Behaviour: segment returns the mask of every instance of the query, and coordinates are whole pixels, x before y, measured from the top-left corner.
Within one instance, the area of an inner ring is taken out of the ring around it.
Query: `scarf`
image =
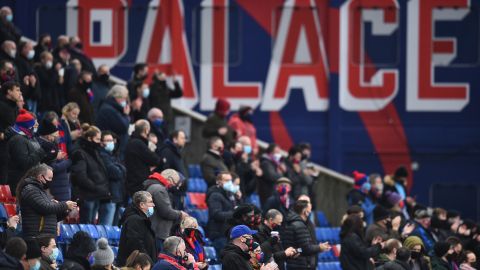
[[[13,126],[13,130],[17,133],[21,135],[25,135],[26,136],[30,139],[33,138],[33,129],[29,129],[16,124]]]
[[[184,239],[189,246],[195,251],[194,254],[192,254],[194,257],[196,262],[203,262],[205,261],[205,257],[203,249],[201,244],[199,240],[197,240],[195,234],[191,235],[185,235],[185,237]]]

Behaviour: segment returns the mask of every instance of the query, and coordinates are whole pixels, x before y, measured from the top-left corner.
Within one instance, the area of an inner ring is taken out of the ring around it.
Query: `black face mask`
[[[84,82],[80,84],[81,88],[86,91],[87,90],[91,88],[92,86],[92,82],[85,82],[84,80]]]
[[[247,240],[246,238],[245,244],[249,249],[250,250],[253,245],[254,241],[253,239],[249,238]]]
[[[196,229],[190,228],[185,228],[184,233],[186,236],[191,238],[195,236],[197,231]]]
[[[102,74],[98,76],[98,79],[99,81],[107,83],[109,80],[110,75],[108,74]]]
[[[146,75],[138,76],[137,78],[142,81],[144,81],[148,76],[148,74],[144,74]]]
[[[420,258],[421,254],[421,252],[417,251],[411,251],[411,257],[412,259],[416,259]]]
[[[83,44],[80,42],[75,44],[75,48],[80,49],[80,50],[83,49]]]
[[[458,257],[456,252],[455,252],[451,254],[447,254],[446,259],[447,257],[448,261],[456,261],[457,257]]]

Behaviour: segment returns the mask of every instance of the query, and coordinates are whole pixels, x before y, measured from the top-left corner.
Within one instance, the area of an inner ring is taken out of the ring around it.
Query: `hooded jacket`
[[[234,206],[233,202],[229,199],[227,193],[223,188],[216,186],[211,186],[207,192],[206,198],[209,211],[209,217],[207,227],[208,231],[208,235],[210,239],[215,239],[223,237],[229,226],[227,220],[231,218],[233,214]]]
[[[169,189],[171,185],[162,175],[158,173],[154,173],[148,177],[148,179],[144,183],[144,189],[150,193],[155,204],[155,210],[153,215],[151,218],[152,228],[155,233],[156,238],[164,240],[169,236],[172,227],[175,222],[180,221],[181,216],[181,212],[177,210],[173,209],[171,200],[168,189]]]
[[[251,256],[246,252],[245,252],[239,247],[229,242],[225,247],[221,253],[220,257],[222,264],[222,269],[235,270],[253,270],[249,262]]]

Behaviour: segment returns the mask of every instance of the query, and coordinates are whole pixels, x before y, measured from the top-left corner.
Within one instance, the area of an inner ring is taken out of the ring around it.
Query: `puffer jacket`
[[[25,237],[34,237],[42,233],[57,235],[57,222],[66,216],[68,208],[66,202],[54,202],[50,196],[46,192],[42,183],[35,179],[27,178],[24,183],[20,183],[23,187],[20,196],[20,207],[22,211],[22,217],[23,233]]]
[[[301,248],[302,252],[300,256],[296,258],[287,258],[287,269],[316,269],[316,257],[321,250],[316,241],[311,235],[307,223],[309,221],[304,221],[299,215],[293,212],[289,212],[286,218],[285,226],[283,229],[281,234],[284,247],[293,247],[296,249]]]
[[[231,218],[233,214],[234,206],[233,202],[228,198],[227,192],[220,187],[216,186],[213,186],[208,190],[206,198],[209,211],[209,217],[207,226],[209,239],[214,239],[223,237],[228,229],[229,225],[226,221]]]

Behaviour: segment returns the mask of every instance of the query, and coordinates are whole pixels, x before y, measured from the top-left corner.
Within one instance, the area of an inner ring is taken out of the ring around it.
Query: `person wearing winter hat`
[[[400,239],[399,231],[401,219],[399,216],[392,220],[391,215],[389,211],[383,207],[377,204],[373,212],[374,222],[376,223],[371,224],[367,227],[365,240],[369,243],[378,236],[382,237],[383,240],[387,240],[392,238],[396,239]]]
[[[39,126],[33,114],[27,111],[22,109],[17,117],[15,125],[6,134],[7,139],[8,173],[7,181],[14,196],[16,195],[15,193],[17,184],[25,173],[27,171],[34,166],[40,163],[45,154],[39,143],[34,138],[33,140],[35,126]]]
[[[230,117],[228,124],[236,133],[237,138],[241,136],[248,136],[250,139],[253,152],[255,155],[258,151],[258,149],[256,141],[257,140],[256,129],[254,125],[252,120],[253,112],[253,108],[249,106],[241,106],[238,112]]]
[[[75,233],[66,253],[64,264],[62,265],[62,269],[79,269],[90,270],[90,264],[88,259],[90,256],[90,254],[96,250],[95,242],[89,234],[88,232],[80,231]]]
[[[39,136],[38,141],[44,151],[46,155],[42,161],[48,163],[55,161],[57,158],[64,157],[65,154],[59,156],[58,142],[59,138],[59,132],[57,127],[50,121],[46,119],[42,119],[40,123],[39,128],[37,133]]]
[[[429,258],[426,256],[425,251],[424,245],[422,241],[419,237],[415,236],[410,236],[405,239],[403,246],[409,249],[411,253],[411,261],[412,269],[419,270],[430,270],[430,265]]]
[[[373,210],[376,206],[373,199],[370,196],[371,185],[366,174],[356,171],[352,173],[354,180],[354,187],[347,195],[347,201],[350,206],[355,205],[359,205],[363,208],[365,215],[365,219],[368,225],[374,223],[373,216]]]
[[[447,258],[448,255],[454,253],[453,247],[447,242],[436,242],[434,248],[433,247],[434,252],[434,256],[432,256],[431,267],[432,265],[432,270],[453,270],[452,266],[449,262]]]
[[[431,211],[425,207],[419,206],[414,215],[415,215],[414,224],[415,222],[415,230],[409,235],[416,236],[422,239],[425,247],[426,252],[429,253],[433,250],[433,247],[436,241],[434,237],[430,228],[431,220]]]
[[[292,188],[292,184],[291,180],[286,177],[281,177],[277,180],[275,191],[266,201],[263,205],[263,212],[265,213],[271,209],[275,209],[281,212],[283,216],[287,215],[290,205],[294,202],[291,194]]]
[[[230,103],[225,99],[218,99],[216,103],[215,110],[208,118],[204,125],[204,128],[202,134],[204,138],[208,139],[212,137],[217,136],[221,137],[225,145],[230,145],[234,140],[234,131],[228,124],[226,119],[230,111]]]
[[[105,238],[101,238],[97,240],[97,250],[93,252],[93,256],[94,260],[92,267],[92,270],[118,270],[118,268],[114,266],[113,267],[114,258],[115,260],[114,254],[112,249],[108,244],[108,240]]]
[[[405,200],[407,197],[407,188],[409,173],[406,167],[402,165],[397,168],[394,174],[393,178],[395,182],[395,188],[397,193],[401,196],[402,200]]]
[[[25,269],[35,270],[39,270],[41,265],[40,263],[40,259],[42,255],[39,245],[37,241],[33,239],[31,239],[25,241],[27,245],[27,250],[25,258],[21,260],[21,262]]]

